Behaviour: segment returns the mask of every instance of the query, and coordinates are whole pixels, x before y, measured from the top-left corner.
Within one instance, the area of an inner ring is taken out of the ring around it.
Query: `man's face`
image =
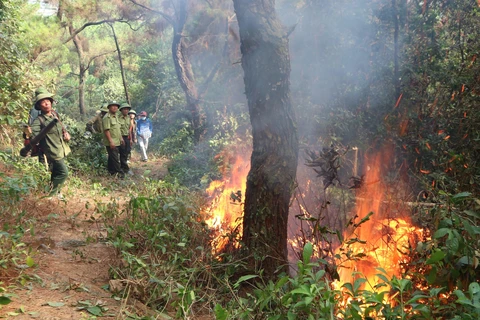
[[[118,110],[119,106],[117,105],[110,105],[108,108],[110,112],[110,113],[115,114]]]
[[[123,115],[123,116],[127,116],[129,111],[129,108],[123,108],[121,111]]]
[[[135,119],[135,114],[131,113],[133,114],[129,114],[129,115],[131,119]]]
[[[40,108],[43,113],[47,113],[47,114],[51,112],[52,108],[52,100],[51,102],[50,98],[46,98],[39,101]]]

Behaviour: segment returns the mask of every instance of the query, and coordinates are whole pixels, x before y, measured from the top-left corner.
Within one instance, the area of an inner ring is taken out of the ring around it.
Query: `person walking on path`
[[[148,147],[148,142],[152,134],[152,125],[151,121],[147,117],[147,112],[143,111],[138,115],[137,126],[137,138],[141,153],[141,161],[148,161],[147,151]]]
[[[121,114],[120,116],[121,128],[121,133],[122,139],[124,143],[120,148],[120,161],[122,170],[127,174],[131,174],[128,163],[128,156],[131,150],[131,134],[130,136],[131,128],[131,120],[128,114],[131,108],[127,103],[123,103],[119,109]]]
[[[28,123],[26,127],[25,127],[23,135],[24,139],[29,141],[32,137],[32,128],[31,128],[35,119],[41,114],[41,110],[35,108],[35,102],[34,104],[30,111],[29,110]],[[36,147],[36,155],[38,156],[39,162],[45,165],[46,161],[45,156],[43,151],[40,147]],[[39,96],[41,94],[48,94],[48,91],[44,88],[41,87],[36,90],[35,91],[35,97]],[[33,152],[32,150],[32,154],[33,156]]]
[[[111,175],[116,175],[120,178],[124,178],[124,173],[121,167],[120,158],[120,146],[124,144],[121,134],[121,122],[120,117],[117,113],[118,109],[120,106],[117,102],[113,101],[108,104],[107,107],[109,111],[104,117],[102,122],[104,133],[104,144],[106,148],[108,155],[107,169]]]
[[[69,145],[66,143],[69,139],[69,135],[59,118],[57,113],[53,110],[52,105],[54,101],[53,94],[46,91],[42,91],[36,95],[34,108],[42,113],[36,117],[32,124],[32,138],[38,135],[42,129],[49,125],[52,121],[57,120],[55,125],[39,143],[41,148],[45,154],[51,175],[51,186],[49,194],[50,197],[55,196],[60,199],[64,199],[60,192],[62,187],[68,176],[68,169],[63,159],[71,152]]]

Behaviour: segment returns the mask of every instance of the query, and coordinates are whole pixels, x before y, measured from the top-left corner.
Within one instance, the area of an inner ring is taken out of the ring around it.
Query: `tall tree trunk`
[[[110,27],[111,27],[115,43],[118,55],[119,62],[122,78],[125,94],[126,100],[129,105],[131,104],[129,98],[127,87],[125,72],[124,68],[123,67],[123,62],[121,52],[116,35],[114,28],[113,23],[110,23]]]
[[[397,99],[399,99],[400,95],[400,91],[399,68],[399,63],[398,59],[399,51],[399,23],[398,10],[396,0],[392,0],[392,12],[394,24],[394,73],[393,77],[394,77],[395,97]]]
[[[296,121],[291,102],[289,83],[290,65],[287,35],[276,15],[274,0],[233,0],[239,25],[240,33],[243,71],[253,136],[253,150],[251,158],[251,168],[247,180],[243,229],[243,242],[248,253],[256,257],[263,257],[262,261],[256,261],[256,265],[264,270],[267,277],[275,277],[275,271],[288,271],[287,242],[287,228],[289,205],[296,176],[298,149]]]
[[[70,22],[68,26],[70,34],[75,36],[72,39],[76,49],[79,61],[79,82],[78,86],[79,102],[79,112],[81,116],[85,115],[84,94],[85,80],[86,72],[87,68],[85,67],[83,51],[82,44],[78,34],[74,35],[75,34],[75,30]]]
[[[198,143],[203,132],[202,125],[202,118],[200,114],[200,109],[198,97],[198,93],[194,76],[189,58],[186,51],[186,46],[183,37],[183,32],[187,17],[187,6],[188,0],[179,0],[176,15],[176,20],[173,25],[174,33],[172,44],[172,55],[178,79],[186,97],[187,109],[190,112],[192,128],[193,127],[195,143]]]

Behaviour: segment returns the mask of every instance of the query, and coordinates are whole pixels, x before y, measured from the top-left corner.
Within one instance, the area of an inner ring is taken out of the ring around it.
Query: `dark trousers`
[[[37,153],[39,161],[41,164],[45,164],[45,159],[46,161],[45,157],[46,158],[44,153],[42,149],[39,147],[38,149],[38,153]]]
[[[128,138],[128,136],[123,136],[124,145],[121,145],[120,148],[120,161],[122,170],[126,173],[128,173],[129,169],[128,163],[127,162],[130,151],[131,153],[131,148],[130,141]]]
[[[110,148],[110,146],[106,146],[107,151],[108,155],[107,168],[110,174],[115,175],[113,174],[117,174],[121,177],[125,176],[121,167],[119,153],[120,155],[120,147]]]
[[[67,166],[66,166],[63,158],[59,160],[50,160],[48,161],[50,172],[51,170],[51,184],[52,188],[50,192],[50,195],[54,195],[60,192],[61,187],[62,187],[68,176],[68,170]]]

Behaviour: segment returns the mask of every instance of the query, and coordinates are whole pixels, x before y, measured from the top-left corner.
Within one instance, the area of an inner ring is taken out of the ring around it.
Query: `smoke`
[[[358,136],[359,128],[342,128],[342,119],[348,120],[356,116],[359,111],[368,112],[388,103],[388,92],[392,91],[391,66],[393,59],[392,47],[388,45],[392,38],[391,26],[386,22],[391,16],[391,2],[382,1],[317,1],[311,0],[299,5],[290,1],[279,1],[277,4],[279,15],[286,26],[287,30],[296,25],[289,38],[292,70],[291,79],[293,102],[296,106],[300,137],[317,137],[321,134],[341,136],[346,142]],[[319,143],[310,139],[308,143]]]

